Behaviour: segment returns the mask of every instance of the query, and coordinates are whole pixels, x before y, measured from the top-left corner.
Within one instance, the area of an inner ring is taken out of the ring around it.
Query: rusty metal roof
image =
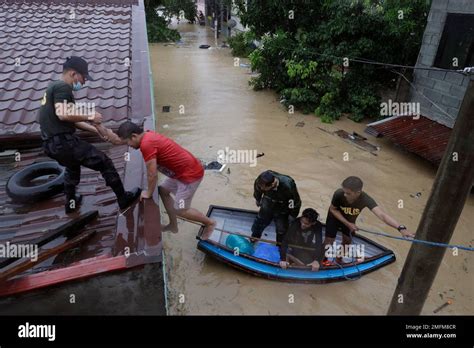
[[[87,81],[87,87],[75,93],[77,101],[85,101],[94,103],[96,108],[110,125],[131,117],[131,81],[132,25],[133,5],[137,1],[62,1],[0,0],[0,83],[0,136],[10,134],[35,133],[39,131],[39,126],[36,120],[36,112],[48,83],[52,80],[59,79],[64,61],[71,55],[81,56],[89,62],[89,69],[94,81]]]
[[[382,135],[409,151],[418,155],[426,159],[435,164],[439,164],[441,160],[449,140],[451,129],[424,116],[417,118],[410,116],[396,116],[368,124],[366,132],[375,135]]]
[[[95,102],[98,113],[102,113],[107,125],[113,127],[128,119],[144,124],[147,129],[154,129],[150,85],[150,72],[143,0],[77,0],[70,2],[63,0],[0,0],[0,142],[0,150],[20,150],[21,161],[0,157],[0,243],[29,241],[69,220],[64,211],[64,198],[62,194],[44,201],[23,205],[12,202],[5,192],[6,180],[17,171],[32,163],[50,160],[41,151],[36,114],[40,100],[49,81],[59,78],[65,58],[72,55],[83,56],[89,63],[89,69],[94,81],[88,81],[85,88],[75,93],[77,101]],[[113,269],[161,260],[160,216],[156,191],[154,199],[136,205],[123,214],[119,213],[114,193],[105,183],[100,174],[83,167],[78,192],[85,196],[79,213],[95,210],[99,211],[99,218],[86,229],[97,229],[97,234],[80,248],[47,260],[21,276],[0,286],[0,296],[27,290],[107,271],[107,261]],[[127,189],[137,186],[142,187],[146,184],[144,163],[139,151],[129,150],[127,146],[114,146],[101,142],[97,137],[78,132],[83,137],[105,152],[112,160]],[[108,262],[124,255],[126,249],[131,255],[121,261]],[[63,241],[59,238],[45,247],[50,247]],[[130,151],[130,161],[125,161],[124,153]],[[74,12],[74,19],[68,17]],[[81,266],[85,261],[89,266]]]

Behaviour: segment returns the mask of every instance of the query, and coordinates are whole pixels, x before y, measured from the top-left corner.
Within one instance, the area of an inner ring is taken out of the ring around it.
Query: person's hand
[[[290,264],[286,261],[280,261],[279,263],[281,268],[286,269],[287,269],[287,268],[289,265]]]
[[[256,203],[257,207],[260,207],[261,205],[260,201],[258,200],[256,200]]]
[[[90,116],[89,119],[89,120],[95,124],[101,124],[103,120],[103,118],[101,114],[97,112],[96,112]]]
[[[97,130],[99,135],[101,136],[103,140],[108,141],[109,141],[109,137],[108,130],[107,128],[100,124],[98,125],[96,124],[94,125]]]
[[[351,223],[350,222],[347,226],[349,229],[352,235],[353,234],[358,230],[358,228],[355,224]]]
[[[404,238],[414,238],[415,236],[415,234],[411,232],[406,229],[402,229],[401,231],[400,229],[400,232]]]
[[[314,261],[311,263],[307,264],[307,266],[311,266],[313,272],[314,271],[318,271],[320,267],[320,265],[318,261]]]
[[[142,192],[141,191],[140,202],[144,200],[142,199],[149,199],[153,196],[147,191],[149,190],[144,190]]]

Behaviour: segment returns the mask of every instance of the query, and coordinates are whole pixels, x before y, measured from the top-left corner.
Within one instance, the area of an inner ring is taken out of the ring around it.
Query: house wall
[[[435,121],[452,128],[459,111],[462,100],[469,82],[469,77],[455,72],[445,72],[422,70],[415,70],[414,77],[414,82],[416,89],[422,93],[440,107],[445,113],[441,111],[424,97],[412,89],[411,96],[411,101],[419,102],[422,114]],[[446,19],[447,13],[457,13],[474,14],[474,0],[433,0],[423,37],[423,41],[417,61],[417,66],[432,67],[434,63]]]

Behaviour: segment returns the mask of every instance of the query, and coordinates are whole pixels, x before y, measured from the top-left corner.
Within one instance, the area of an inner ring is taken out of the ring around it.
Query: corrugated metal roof
[[[36,119],[36,112],[39,107],[40,101],[49,82],[60,77],[62,65],[68,56],[75,55],[81,56],[89,62],[90,73],[94,81],[87,81],[87,87],[75,93],[77,101],[85,101],[94,103],[97,111],[103,114],[105,122],[109,121],[109,125],[131,117],[130,101],[132,50],[132,4],[137,1],[83,1],[79,2],[55,1],[0,1],[0,84],[0,136],[8,134],[34,133],[40,131]]]
[[[78,55],[88,59],[90,72],[95,81],[88,81],[86,88],[76,93],[76,101],[96,102],[96,107],[103,115],[108,125],[113,127],[127,119],[144,124],[147,129],[154,129],[150,90],[150,72],[143,1],[127,0],[80,0],[72,2],[61,0],[36,1],[32,0],[7,1],[0,0],[0,41],[2,49],[0,53],[0,150],[20,150],[21,162],[15,162],[11,159],[0,158],[0,243],[31,240],[71,219],[64,212],[64,195],[59,195],[47,200],[27,205],[20,205],[12,202],[5,192],[6,180],[17,171],[32,163],[49,160],[40,149],[39,127],[36,121],[36,110],[46,87],[50,81],[59,78],[65,58],[71,55]],[[95,210],[99,211],[99,218],[86,229],[97,229],[97,234],[76,250],[52,258],[26,273],[33,273],[52,268],[62,268],[67,273],[67,265],[99,258],[106,260],[130,252],[124,263],[127,267],[161,260],[161,243],[160,216],[157,193],[153,200],[146,200],[120,215],[114,193],[105,183],[100,173],[82,167],[81,181],[77,190],[85,196],[79,213]],[[139,151],[130,150],[127,146],[114,146],[104,143],[90,133],[78,132],[85,139],[104,151],[112,160],[127,189],[137,186],[142,187],[146,184],[144,161]],[[44,281],[35,274],[35,282],[26,280],[32,275],[25,275],[4,285],[16,288],[16,283],[27,284],[14,291],[22,291],[52,283],[47,278],[49,272],[43,272]],[[107,267],[101,268],[99,263],[90,263],[100,267],[95,271],[85,268],[84,275],[77,269],[66,277],[68,280],[106,271]],[[75,20],[68,19],[72,8],[75,13]],[[125,161],[124,152],[130,152],[130,161]],[[58,239],[46,246],[51,247],[64,239]],[[20,58],[20,66],[14,66],[16,56]],[[131,64],[124,64],[126,57]]]
[[[395,116],[384,120],[372,123],[367,125],[367,132],[371,134],[378,133],[386,137],[395,143],[416,154],[436,164],[440,163],[445,150],[448,143],[451,132],[451,128],[445,126],[421,115],[418,119],[411,116]]]

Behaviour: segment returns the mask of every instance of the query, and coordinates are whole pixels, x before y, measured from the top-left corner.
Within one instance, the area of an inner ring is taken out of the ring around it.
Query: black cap
[[[267,171],[262,172],[259,177],[259,182],[262,184],[268,185],[274,182],[274,176],[271,171],[267,170]]]
[[[66,69],[72,69],[76,71],[82,75],[86,80],[93,80],[89,74],[88,73],[88,64],[83,58],[76,56],[72,56],[68,58],[67,58],[66,62],[63,64],[63,68]]]

